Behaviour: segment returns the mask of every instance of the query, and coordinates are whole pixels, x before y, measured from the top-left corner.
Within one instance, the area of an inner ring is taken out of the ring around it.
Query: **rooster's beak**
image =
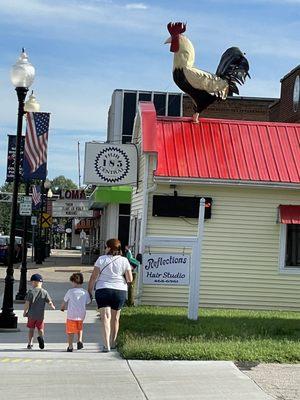
[[[172,42],[172,38],[170,37],[167,39],[166,40],[164,43],[164,44],[168,44]]]

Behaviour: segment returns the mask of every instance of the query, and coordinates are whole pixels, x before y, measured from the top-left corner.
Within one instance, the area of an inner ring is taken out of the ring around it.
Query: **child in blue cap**
[[[44,349],[44,312],[46,303],[48,303],[51,308],[56,309],[49,294],[42,286],[43,280],[42,276],[39,274],[33,274],[30,279],[32,287],[27,293],[26,300],[23,313],[24,317],[28,317],[27,327],[29,328],[27,349],[32,349],[33,344],[34,331],[36,327],[38,331],[38,335],[37,339],[39,344],[39,349]]]

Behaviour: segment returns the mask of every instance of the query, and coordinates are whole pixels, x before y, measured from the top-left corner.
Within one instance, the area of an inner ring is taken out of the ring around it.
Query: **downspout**
[[[150,154],[145,153],[145,164],[143,184],[143,198],[142,217],[140,234],[139,253],[143,254],[145,250],[145,239],[147,227],[148,217],[148,206],[149,194],[155,191],[158,185],[155,183],[150,187],[148,187],[149,168],[150,162]],[[136,305],[141,305],[142,288],[143,284],[142,283],[142,265],[140,271],[138,275],[138,283],[137,290]]]

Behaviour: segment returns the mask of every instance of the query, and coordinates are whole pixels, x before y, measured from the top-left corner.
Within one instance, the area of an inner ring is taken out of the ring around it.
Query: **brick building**
[[[270,106],[277,103],[280,99],[272,98],[250,97],[234,96],[230,96],[225,101],[221,100],[217,101],[211,105],[201,113],[201,117],[240,120],[269,121],[269,112]],[[183,101],[183,116],[191,116],[194,114],[192,99],[184,94]]]
[[[287,74],[281,79],[281,94],[280,98],[274,104],[270,106],[270,121],[277,121],[293,123],[300,122],[300,65],[299,65]]]

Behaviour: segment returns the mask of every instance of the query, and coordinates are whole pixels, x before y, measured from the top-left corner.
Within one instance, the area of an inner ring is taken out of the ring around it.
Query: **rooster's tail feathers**
[[[244,55],[239,48],[235,47],[231,47],[224,52],[222,56],[218,67],[216,73],[216,75],[228,81],[229,87],[229,95],[232,95],[234,93],[239,94],[239,90],[237,84],[241,85],[244,84],[247,75],[250,79],[249,70],[249,65],[248,61]]]

